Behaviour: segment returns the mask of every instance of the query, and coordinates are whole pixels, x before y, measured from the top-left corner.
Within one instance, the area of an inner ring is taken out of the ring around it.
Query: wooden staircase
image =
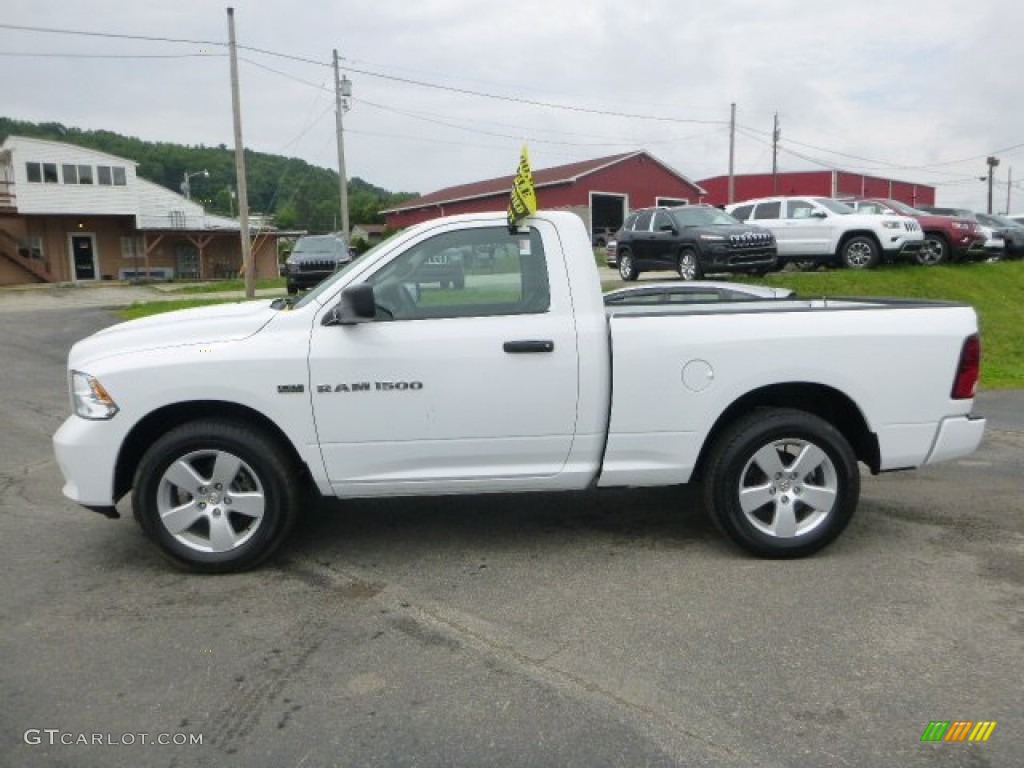
[[[44,262],[25,256],[21,251],[18,239],[0,228],[0,256],[13,263],[31,276],[33,282],[53,283],[53,278]]]

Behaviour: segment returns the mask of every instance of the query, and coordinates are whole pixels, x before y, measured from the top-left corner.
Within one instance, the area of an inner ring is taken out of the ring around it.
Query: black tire
[[[865,269],[872,268],[877,265],[880,259],[880,252],[877,243],[869,236],[858,235],[848,239],[841,245],[839,255],[842,265],[850,269]]]
[[[294,295],[298,293],[298,289],[297,285],[289,282],[287,285],[287,293],[290,295]]]
[[[697,252],[691,248],[684,248],[680,252],[677,258],[676,268],[681,280],[688,281],[700,280],[703,276],[703,272]]]
[[[633,281],[637,280],[639,273],[635,266],[632,255],[629,251],[623,251],[618,254],[618,269],[621,279],[625,281]]]
[[[465,287],[465,274],[460,274],[454,281],[454,285],[455,289],[459,290],[463,290]]]
[[[703,488],[705,506],[717,526],[732,540],[751,553],[767,558],[793,558],[812,554],[827,545],[843,531],[851,519],[859,500],[860,478],[856,457],[844,436],[827,421],[804,411],[786,408],[760,408],[737,420],[716,439],[705,465]],[[800,467],[795,456],[806,456]]]
[[[915,260],[918,265],[925,266],[935,266],[946,262],[950,260],[951,249],[948,241],[944,235],[939,233],[927,232],[924,237],[922,248],[915,255]]]
[[[274,551],[294,526],[300,505],[301,490],[294,464],[278,444],[263,431],[236,422],[220,420],[201,420],[184,424],[159,437],[145,453],[135,473],[132,499],[134,514],[143,530],[171,560],[195,572],[216,573],[239,571],[257,566]],[[180,513],[177,526],[168,523],[174,513]]]

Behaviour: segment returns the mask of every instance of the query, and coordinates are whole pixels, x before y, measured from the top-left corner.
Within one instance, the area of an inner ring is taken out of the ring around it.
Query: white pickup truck
[[[844,530],[859,500],[859,460],[874,473],[910,468],[963,456],[978,447],[986,422],[971,415],[980,355],[975,312],[969,306],[917,300],[754,299],[747,301],[605,307],[588,234],[579,218],[568,212],[540,212],[511,232],[500,213],[441,218],[410,228],[373,249],[300,299],[238,303],[183,311],[115,325],[75,344],[68,357],[72,413],[53,438],[67,498],[114,517],[116,503],[128,493],[141,528],[174,560],[197,571],[230,571],[254,566],[280,544],[308,499],[305,489],[340,498],[536,491],[703,483],[705,504],[720,528],[742,547],[765,557],[794,557],[817,551]],[[431,258],[452,248],[491,254],[486,267],[466,267],[463,286],[440,286]]]

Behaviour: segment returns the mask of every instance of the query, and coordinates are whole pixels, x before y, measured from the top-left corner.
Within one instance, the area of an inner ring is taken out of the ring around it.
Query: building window
[[[143,258],[145,254],[145,246],[141,237],[122,236],[121,239],[121,248],[122,258],[129,259]]]
[[[42,260],[43,256],[43,242],[41,237],[29,237],[20,239],[18,243],[18,251],[21,256],[28,259]]]
[[[78,165],[78,176],[79,184],[93,184],[93,173],[92,166],[88,165]]]
[[[58,183],[57,172],[57,167],[55,163],[26,162],[27,180],[32,183]]]
[[[126,173],[124,167],[116,166],[112,168],[113,176],[113,182],[115,186],[126,186]]]
[[[78,184],[78,166],[73,164],[62,164],[62,175],[64,184]]]
[[[97,166],[97,182],[99,185],[110,186],[112,182],[111,166]]]

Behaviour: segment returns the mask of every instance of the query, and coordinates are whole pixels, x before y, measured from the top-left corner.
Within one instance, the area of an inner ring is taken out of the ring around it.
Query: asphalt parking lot
[[[63,363],[71,342],[116,320],[106,309],[65,300],[46,308],[13,305],[0,294],[0,355],[4,396],[0,433],[0,554],[5,572],[0,608],[0,765],[5,766],[786,766],[1020,766],[1024,759],[1024,391],[982,393],[976,408],[992,418],[985,442],[975,456],[920,471],[865,478],[860,508],[847,532],[821,555],[797,562],[766,562],[746,556],[724,541],[699,511],[696,494],[689,489],[321,503],[308,514],[280,553],[258,572],[201,578],[174,570],[143,539],[125,506],[120,520],[109,521],[64,500],[48,440],[67,413]],[[934,720],[998,721],[987,743],[921,743],[922,732]]]

